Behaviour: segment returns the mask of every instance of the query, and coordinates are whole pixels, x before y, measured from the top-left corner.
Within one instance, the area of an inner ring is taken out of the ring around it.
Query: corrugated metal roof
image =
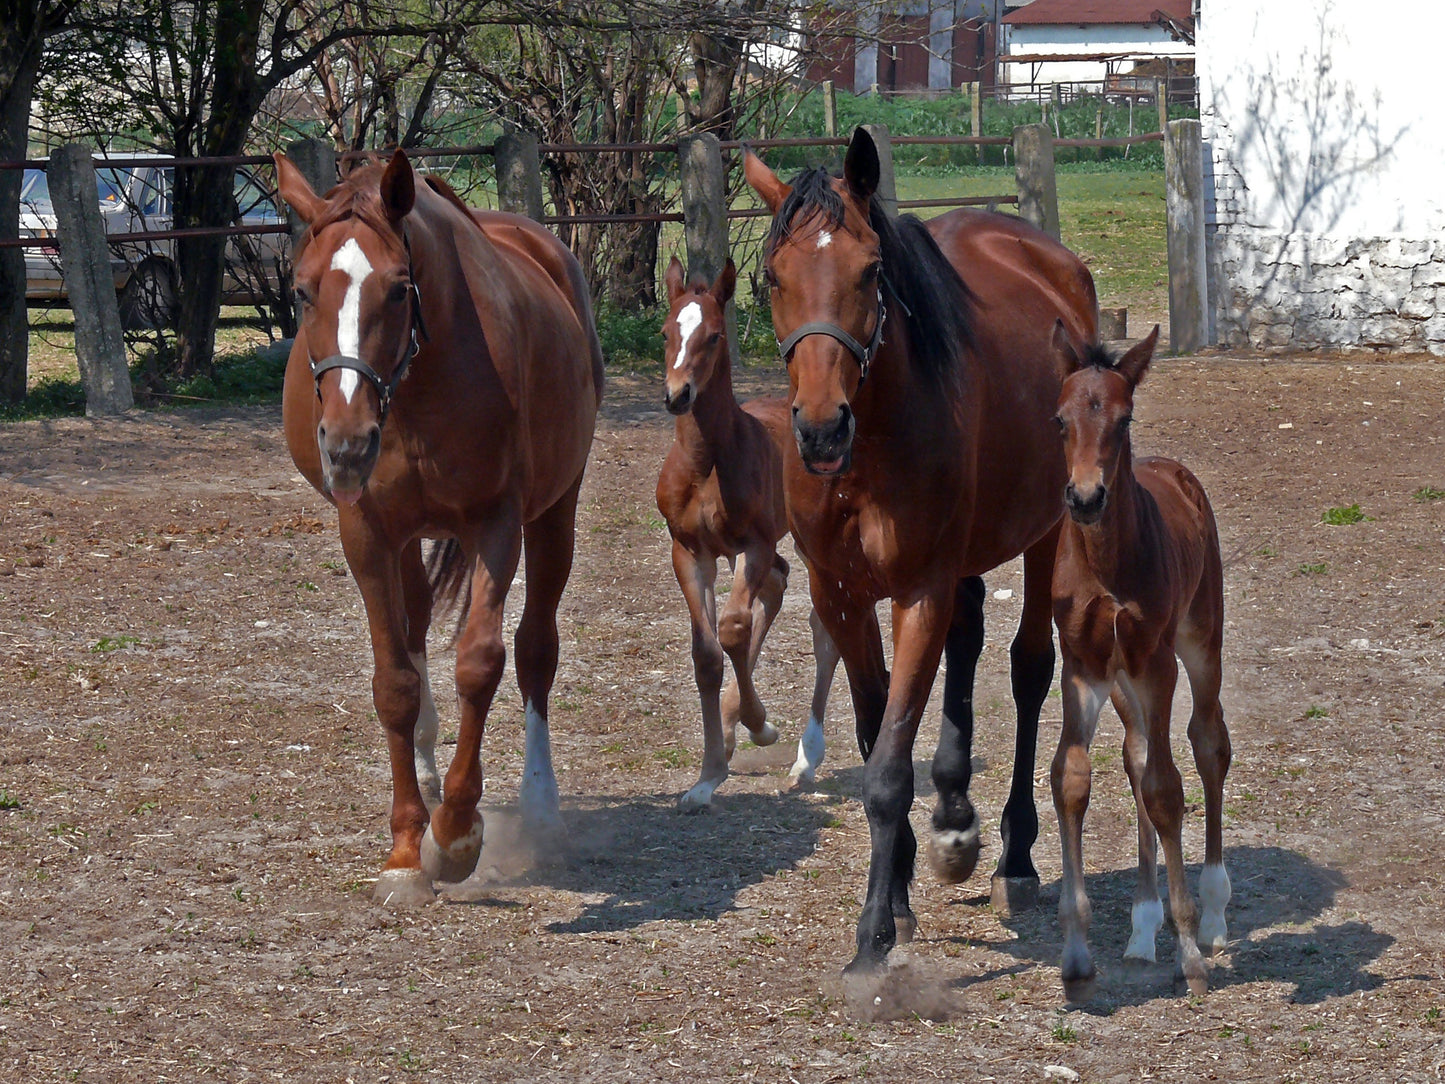
[[[1003,17],[1003,22],[1012,25],[1092,25],[1149,24],[1154,21],[1153,13],[1159,9],[1180,22],[1192,22],[1192,0],[1034,0],[1024,7],[1016,9]]]

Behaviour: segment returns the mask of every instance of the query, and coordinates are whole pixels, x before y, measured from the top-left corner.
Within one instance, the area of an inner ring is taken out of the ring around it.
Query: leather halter
[[[826,335],[840,342],[857,361],[861,369],[860,386],[866,380],[870,366],[882,341],[883,329],[887,314],[881,285],[877,297],[877,316],[874,331],[866,347],[844,329],[830,322],[809,322],[798,327],[784,339],[778,341],[779,352],[786,364],[790,363],[793,350],[799,341],[811,335]]]
[[[411,301],[410,344],[390,381],[384,380],[373,368],[360,358],[341,354],[332,355],[320,361],[310,360],[310,369],[316,385],[317,398],[321,399],[320,380],[325,373],[334,369],[346,369],[356,372],[374,388],[380,400],[380,414],[379,425],[384,425],[392,397],[398,386],[407,374],[411,361],[420,350],[420,343],[428,340],[418,287],[415,278],[413,258],[407,233],[403,230],[402,237],[407,256],[408,280],[408,291]]]

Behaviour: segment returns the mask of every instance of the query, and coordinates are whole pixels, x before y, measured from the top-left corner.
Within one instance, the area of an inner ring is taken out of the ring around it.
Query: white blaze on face
[[[816,249],[821,250],[829,246],[832,242],[833,238],[831,232],[823,230],[819,232],[816,244]]]
[[[687,304],[678,314],[677,319],[680,335],[680,345],[678,354],[674,364],[674,369],[680,369],[685,362],[689,341],[702,322],[702,314],[700,304],[695,301]]]
[[[374,269],[355,238],[349,238],[333,255],[330,269],[344,271],[350,279],[338,317],[337,335],[338,353],[347,357],[359,358],[360,320],[360,299],[362,284]],[[341,372],[340,387],[348,405],[359,384],[358,374],[349,368]]]

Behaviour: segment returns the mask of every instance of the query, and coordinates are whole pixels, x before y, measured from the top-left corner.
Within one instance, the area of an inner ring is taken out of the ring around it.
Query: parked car
[[[96,175],[100,208],[108,235],[169,230],[173,224],[172,196],[174,169],[169,155],[126,154],[125,159],[146,159],[142,165],[110,166],[98,155]],[[120,303],[122,322],[129,329],[165,326],[174,319],[177,287],[173,240],[115,243],[111,245],[112,271]],[[233,237],[227,244],[223,300],[231,304],[260,304],[275,297],[289,251],[289,236],[281,233]],[[21,237],[54,237],[55,216],[44,168],[26,168],[21,186],[20,231]],[[267,186],[247,168],[236,169],[233,192],[241,224],[251,226],[285,223]],[[27,299],[61,302],[66,297],[62,258],[56,249],[26,248]]]

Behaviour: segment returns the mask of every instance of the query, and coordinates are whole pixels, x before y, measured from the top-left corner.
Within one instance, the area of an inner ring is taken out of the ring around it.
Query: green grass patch
[[[123,634],[115,637],[107,636],[101,637],[97,643],[90,648],[92,653],[107,653],[132,646],[140,642],[137,637]]]
[[[1420,502],[1433,501],[1445,498],[1445,489],[1441,489],[1430,485],[1425,485],[1416,490],[1413,495],[1413,499]]]
[[[1328,569],[1327,563],[1323,562],[1315,563],[1303,563],[1298,566],[1295,574],[1300,576],[1311,575],[1321,575],[1326,573]]]
[[[1322,515],[1322,522],[1328,525],[1352,525],[1372,518],[1365,515],[1361,509],[1359,503],[1348,506],[1336,506],[1325,510]]]
[[[1309,719],[1314,719],[1328,717],[1329,713],[1328,709],[1315,705],[1308,708],[1304,713],[1304,718]]]
[[[11,795],[8,790],[0,789],[0,810],[14,810],[21,807],[21,801],[17,798]]]

